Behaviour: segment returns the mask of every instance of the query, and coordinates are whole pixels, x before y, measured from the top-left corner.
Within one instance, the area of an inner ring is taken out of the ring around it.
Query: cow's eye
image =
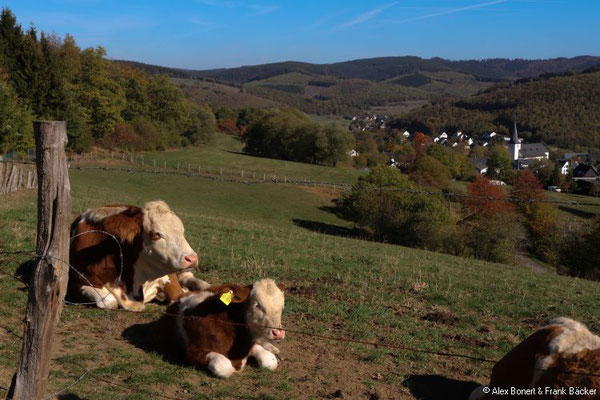
[[[255,302],[254,303],[254,307],[257,308],[257,309],[262,311],[263,308],[262,307],[260,304],[261,303]]]
[[[162,238],[164,236],[161,233],[157,232],[151,232],[150,236],[152,241],[156,241]]]

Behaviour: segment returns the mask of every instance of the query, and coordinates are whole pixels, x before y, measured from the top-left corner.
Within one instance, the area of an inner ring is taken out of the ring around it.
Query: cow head
[[[233,301],[238,302],[242,301],[246,302],[246,322],[249,326],[253,339],[283,340],[285,336],[285,332],[282,328],[282,324],[281,319],[284,306],[284,294],[285,286],[281,284],[276,285],[272,279],[262,279],[250,286],[246,286],[234,291],[234,296]]]
[[[163,275],[173,272],[197,267],[198,263],[198,257],[186,240],[184,234],[184,227],[182,222],[172,210],[162,201],[155,201],[146,203],[143,209],[143,254],[144,260],[152,270],[155,270],[159,275]]]

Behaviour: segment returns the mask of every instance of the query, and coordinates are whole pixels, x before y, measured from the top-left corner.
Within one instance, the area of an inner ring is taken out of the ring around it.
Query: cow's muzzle
[[[187,255],[182,258],[182,265],[184,269],[196,268],[198,265],[198,257],[196,253],[192,253],[188,255]]]

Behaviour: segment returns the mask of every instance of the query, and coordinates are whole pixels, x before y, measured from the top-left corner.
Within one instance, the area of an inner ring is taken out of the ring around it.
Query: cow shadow
[[[153,320],[152,322],[136,324],[130,326],[124,329],[122,333],[122,337],[131,344],[140,349],[146,352],[154,352],[163,355],[162,349],[157,344],[155,341],[155,334],[157,330],[158,322]]]
[[[464,400],[468,399],[471,392],[481,384],[471,381],[465,381],[457,380],[438,375],[410,375],[403,383],[410,391],[414,397],[423,400]]]
[[[186,365],[181,355],[174,351],[168,351],[161,347],[156,341],[158,329],[158,321],[151,321],[153,322],[136,324],[130,326],[124,329],[121,337],[134,346],[147,353],[154,353],[162,357],[163,360],[170,363],[182,366],[186,366]]]

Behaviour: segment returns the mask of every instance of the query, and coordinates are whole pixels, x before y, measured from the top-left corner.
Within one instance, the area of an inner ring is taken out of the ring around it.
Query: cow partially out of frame
[[[563,317],[555,319],[548,325],[538,330],[519,344],[494,365],[489,385],[480,387],[471,392],[470,400],[496,399],[522,399],[526,398],[555,400],[562,399],[600,399],[600,337],[592,334],[582,323]]]
[[[145,304],[160,295],[171,301],[177,300],[184,292],[182,286],[195,290],[201,290],[209,286],[206,282],[196,279],[190,270],[198,266],[198,256],[185,239],[183,223],[164,201],[153,201],[145,204],[142,208],[128,205],[109,205],[84,211],[73,223],[71,229],[70,263],[68,297],[72,301],[86,303],[95,303],[99,308],[115,309],[119,307],[133,311],[141,311]]]

